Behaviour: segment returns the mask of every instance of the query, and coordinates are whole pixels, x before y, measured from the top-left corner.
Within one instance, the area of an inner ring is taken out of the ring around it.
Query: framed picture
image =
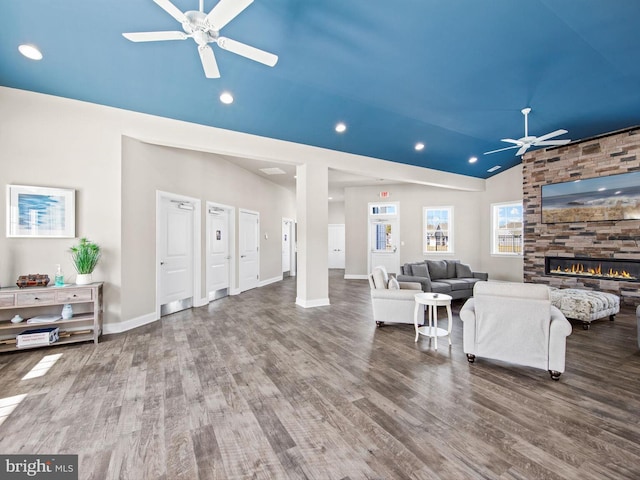
[[[75,190],[69,189],[13,185],[7,185],[7,221],[6,228],[7,237],[75,238]]]
[[[580,222],[618,220],[640,220],[640,172],[627,173],[572,181],[554,184],[543,185],[541,190],[542,204],[542,223]]]

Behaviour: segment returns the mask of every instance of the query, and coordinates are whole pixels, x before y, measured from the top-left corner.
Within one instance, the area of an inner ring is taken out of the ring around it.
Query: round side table
[[[438,293],[424,292],[415,295],[414,323],[416,332],[415,342],[417,342],[421,334],[434,339],[434,346],[437,351],[437,337],[447,336],[449,341],[449,346],[451,346],[451,339],[452,319],[451,306],[452,296]],[[446,330],[442,328],[438,328],[437,321],[437,306],[445,306],[447,311],[448,319],[448,327]],[[428,325],[419,326],[419,314],[421,305],[425,306],[427,310],[428,320]]]

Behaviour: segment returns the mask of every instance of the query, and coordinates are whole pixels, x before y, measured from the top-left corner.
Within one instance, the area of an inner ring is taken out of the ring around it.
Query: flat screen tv
[[[542,185],[542,223],[553,223],[640,219],[640,172],[634,172],[546,185]]]

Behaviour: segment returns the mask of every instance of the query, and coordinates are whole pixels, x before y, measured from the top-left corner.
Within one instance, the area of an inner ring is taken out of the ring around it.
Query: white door
[[[399,274],[400,260],[400,251],[399,247],[400,243],[398,223],[397,217],[388,219],[374,219],[370,220],[370,263],[369,267],[370,271],[377,266],[384,266],[388,273],[394,273]]]
[[[208,300],[212,300],[221,296],[220,291],[227,290],[224,295],[228,294],[228,290],[230,283],[230,237],[229,212],[222,208],[209,206],[207,210],[207,273],[206,271]]]
[[[193,297],[193,287],[194,247],[193,236],[194,206],[191,202],[173,200],[162,196],[160,204],[158,239],[160,265],[159,272],[159,304],[164,305],[174,302],[188,299]]]
[[[345,269],[345,224],[328,224],[328,268]]]
[[[292,221],[288,219],[283,219],[282,224],[282,273],[289,273],[291,270],[291,245]]]
[[[259,213],[245,210],[240,210],[239,215],[239,288],[241,292],[254,288],[258,286],[259,276]]]

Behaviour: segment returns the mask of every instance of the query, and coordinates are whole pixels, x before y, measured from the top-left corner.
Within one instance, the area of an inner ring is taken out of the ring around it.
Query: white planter
[[[76,284],[79,285],[85,285],[89,284],[93,282],[92,278],[92,274],[77,274],[76,279]]]

